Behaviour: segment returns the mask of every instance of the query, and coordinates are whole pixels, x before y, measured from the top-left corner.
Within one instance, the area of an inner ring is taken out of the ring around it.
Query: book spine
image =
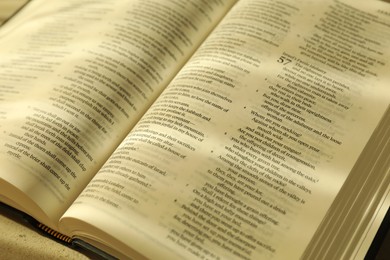
[[[40,230],[46,234],[56,239],[66,243],[68,244],[72,244],[72,238],[65,235],[52,229],[47,226],[43,224],[38,222],[38,223],[34,225]]]

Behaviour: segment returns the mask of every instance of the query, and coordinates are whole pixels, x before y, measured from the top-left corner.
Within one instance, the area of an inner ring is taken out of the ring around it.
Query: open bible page
[[[174,79],[83,192],[64,216],[60,226],[67,232],[91,239],[96,238],[93,228],[108,235],[98,238],[114,248],[121,241],[116,249],[130,254],[132,248],[149,258],[166,257],[210,259],[298,259],[302,254],[389,104],[389,19],[379,3],[372,1],[369,6],[361,1],[260,1],[242,0],[237,3]],[[84,222],[95,226],[78,233]]]
[[[49,225],[53,227],[54,223],[81,191],[125,136],[207,35],[230,7],[233,1],[211,1],[203,5],[197,1],[99,1],[51,1],[33,0],[0,30],[0,129],[1,191],[8,191],[4,195],[13,198],[12,190],[14,185],[35,202],[52,221]]]

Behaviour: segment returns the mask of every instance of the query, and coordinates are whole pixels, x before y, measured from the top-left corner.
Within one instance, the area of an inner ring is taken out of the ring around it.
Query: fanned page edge
[[[361,258],[370,259],[385,259],[386,256],[390,255],[390,249],[388,245],[390,244],[390,187],[389,189],[387,199],[386,206],[382,207],[376,216],[370,229],[363,241],[359,249],[356,253],[356,259],[363,259]],[[369,242],[372,241],[372,243]]]
[[[362,241],[371,227],[375,233],[380,225],[372,226],[371,223],[376,216],[380,207],[384,208],[389,207],[389,200],[383,205],[386,193],[390,183],[390,143],[389,139],[390,135],[390,108],[388,108],[383,118],[370,139],[360,156],[350,175],[335,200],[304,254],[303,259],[338,259],[342,257],[353,258],[358,254],[356,250],[361,249],[363,241],[366,245],[371,244],[373,236],[367,240]],[[362,168],[366,169],[370,172],[365,176],[362,175]],[[349,223],[346,229],[340,227],[341,223]],[[367,190],[371,193],[369,196],[361,190]],[[372,182],[379,182],[379,185],[373,185]],[[360,251],[359,255],[366,254]],[[344,244],[345,250],[341,248]]]

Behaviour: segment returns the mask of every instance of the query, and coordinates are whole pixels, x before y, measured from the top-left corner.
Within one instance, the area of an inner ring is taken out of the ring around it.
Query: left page
[[[229,8],[233,1],[214,1],[202,6],[200,1],[131,1],[127,0],[105,1],[55,1],[33,0],[20,13],[0,29],[0,165],[0,182],[1,200],[28,213],[52,228],[56,228],[56,222],[120,142]]]

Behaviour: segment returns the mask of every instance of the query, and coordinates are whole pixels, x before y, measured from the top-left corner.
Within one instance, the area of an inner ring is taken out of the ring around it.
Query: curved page
[[[46,213],[53,223],[47,223],[52,227],[134,125],[228,9],[231,4],[218,1],[202,6],[198,2],[174,1],[78,1],[50,1],[34,0],[0,30],[0,129],[0,165],[0,178],[23,192]],[[25,205],[27,212],[42,221],[42,219]],[[14,198],[13,192],[6,192],[5,197]]]

